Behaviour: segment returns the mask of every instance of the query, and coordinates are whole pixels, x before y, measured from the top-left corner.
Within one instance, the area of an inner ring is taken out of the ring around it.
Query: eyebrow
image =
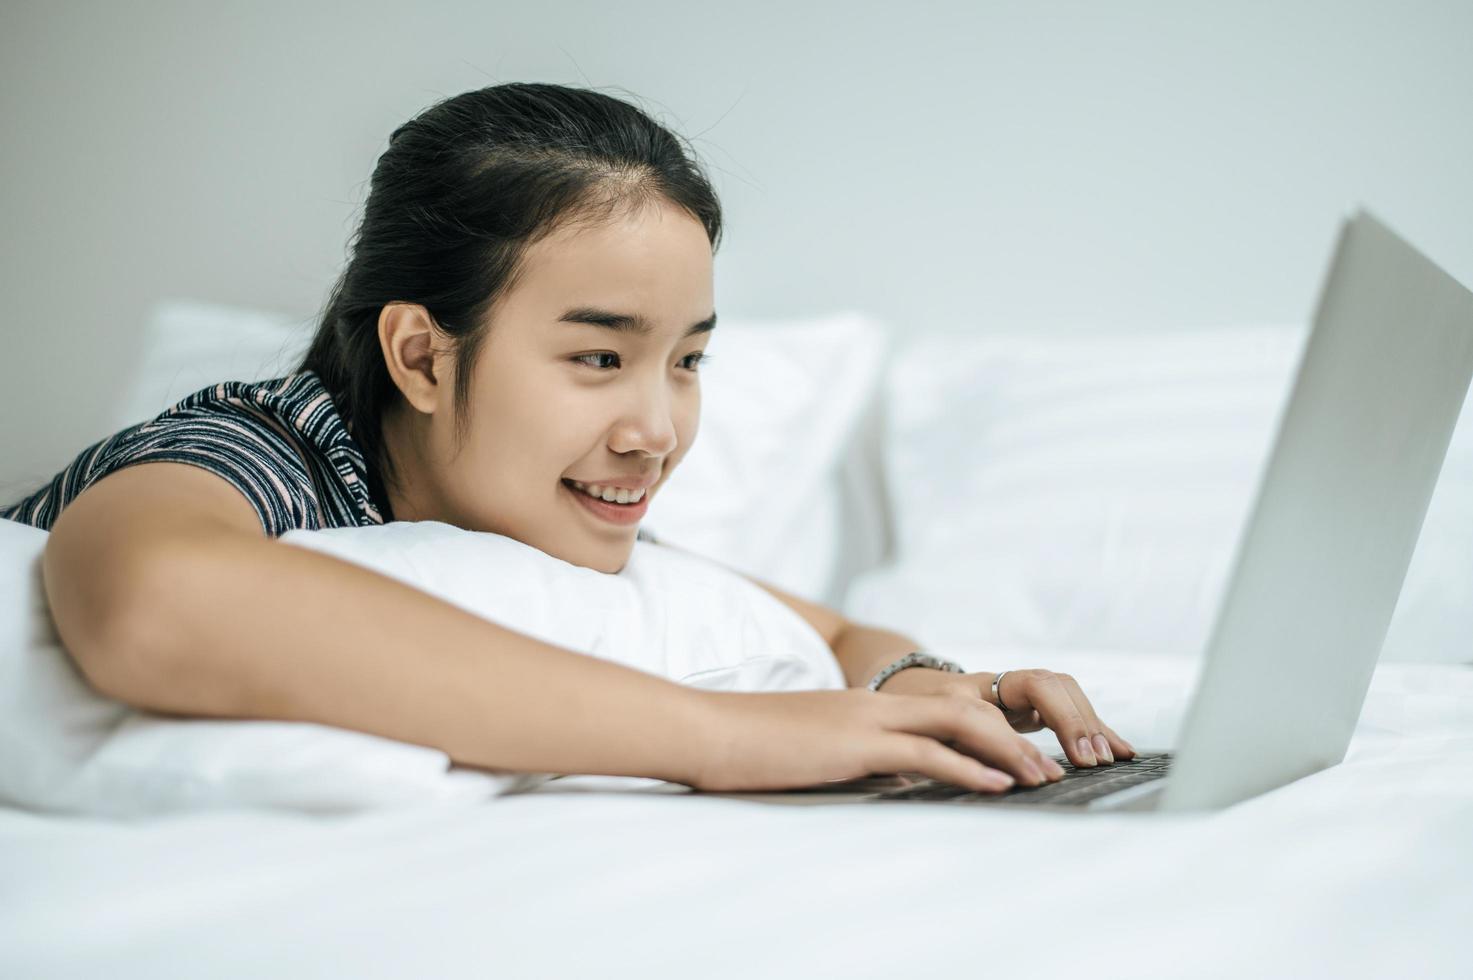
[[[560,322],[592,325],[622,333],[632,334],[643,337],[652,333],[654,328],[651,322],[639,314],[624,314],[588,307],[580,307],[568,311],[558,318]],[[714,330],[718,316],[713,312],[709,317],[690,326],[685,333],[685,337]]]

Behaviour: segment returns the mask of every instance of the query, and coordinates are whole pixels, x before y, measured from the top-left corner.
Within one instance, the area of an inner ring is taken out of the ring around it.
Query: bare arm
[[[699,692],[663,678],[559,647],[508,629],[365,568],[264,537],[251,505],[229,483],[201,468],[175,463],[146,463],[110,473],[72,501],[56,521],[42,561],[46,592],[60,637],[90,683],[103,694],[149,710],[179,714],[311,721],[442,749],[458,763],[499,770],[636,775],[691,784],[703,761],[704,702]]]

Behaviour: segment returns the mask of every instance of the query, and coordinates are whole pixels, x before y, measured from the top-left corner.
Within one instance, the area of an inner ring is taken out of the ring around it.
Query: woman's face
[[[396,519],[434,519],[507,536],[576,565],[615,574],[627,563],[642,517],[696,437],[700,411],[699,361],[714,325],[712,251],[704,226],[684,211],[664,201],[626,213],[610,222],[562,228],[527,249],[522,275],[491,311],[489,329],[473,370],[467,428],[458,454],[454,452],[453,363],[449,354],[436,355],[433,415],[412,424],[418,449],[403,512],[390,494]],[[570,484],[575,480],[589,486],[643,488],[644,498],[632,506],[597,502]],[[624,330],[599,325],[599,321],[623,323]]]

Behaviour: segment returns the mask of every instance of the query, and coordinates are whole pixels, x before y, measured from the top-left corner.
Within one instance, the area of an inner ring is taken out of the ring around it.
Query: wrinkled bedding
[[[944,968],[973,975],[1131,977],[1473,977],[1473,955],[1462,936],[1473,915],[1473,667],[1394,663],[1379,666],[1344,763],[1221,812],[1206,814],[1060,814],[925,803],[783,806],[705,796],[656,780],[576,775],[488,801],[330,816],[251,810],[186,814],[126,823],[0,809],[0,975],[21,977],[496,976],[900,976]],[[1075,674],[1105,720],[1139,748],[1171,746],[1200,663],[1182,658],[1066,649],[1045,655],[937,647],[971,669],[1042,666]],[[1058,752],[1047,730],[1028,736]]]

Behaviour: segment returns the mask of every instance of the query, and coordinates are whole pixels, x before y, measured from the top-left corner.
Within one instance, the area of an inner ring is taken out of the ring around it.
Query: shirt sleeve
[[[0,512],[0,516],[49,529],[63,508],[98,479],[129,466],[150,462],[176,462],[198,466],[226,480],[242,494],[255,511],[266,536],[277,537],[295,528],[316,529],[322,524],[316,494],[295,435],[266,409],[253,403],[215,402],[207,404],[182,403],[153,419],[128,428],[87,448],[46,487]]]

